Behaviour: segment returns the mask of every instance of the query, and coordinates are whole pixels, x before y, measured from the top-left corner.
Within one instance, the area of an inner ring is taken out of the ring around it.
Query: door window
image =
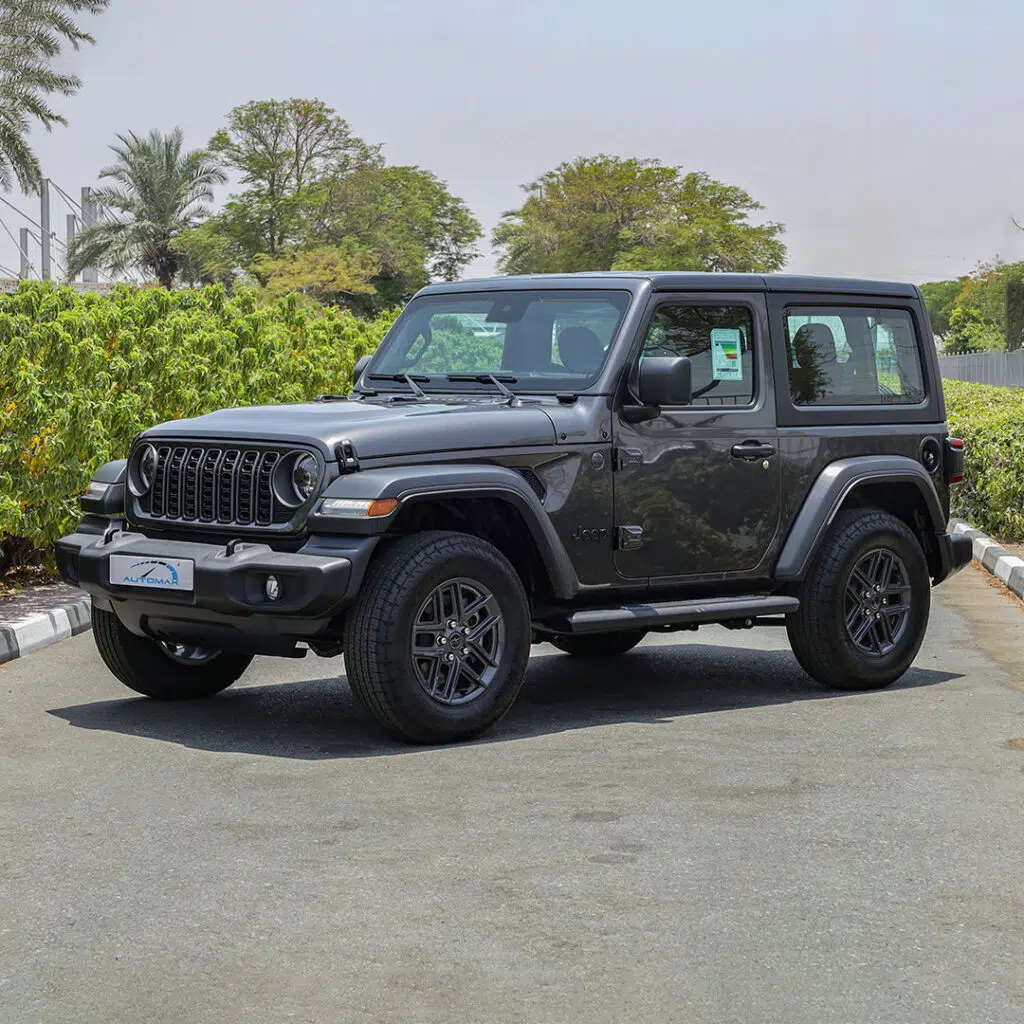
[[[750,407],[755,397],[753,326],[752,312],[745,306],[727,306],[668,304],[657,308],[643,346],[641,360],[647,356],[688,356],[692,363],[693,406]]]

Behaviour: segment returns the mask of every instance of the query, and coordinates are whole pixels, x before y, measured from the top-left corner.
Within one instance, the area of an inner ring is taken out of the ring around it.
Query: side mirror
[[[690,405],[692,398],[692,367],[690,358],[683,356],[647,356],[642,359],[639,370],[639,397],[642,404],[647,407],[680,406]]]
[[[368,365],[372,358],[372,355],[363,355],[355,364],[353,374],[353,383],[357,383]]]

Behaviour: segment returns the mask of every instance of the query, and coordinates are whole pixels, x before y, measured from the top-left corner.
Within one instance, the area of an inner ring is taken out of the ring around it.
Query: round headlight
[[[314,496],[319,483],[320,473],[318,462],[312,455],[304,454],[295,459],[292,470],[292,484],[296,494],[303,502]]]
[[[133,494],[137,497],[141,497],[148,493],[152,486],[158,462],[158,453],[152,445],[146,444],[138,452],[134,458],[134,465],[128,476],[129,486]]]

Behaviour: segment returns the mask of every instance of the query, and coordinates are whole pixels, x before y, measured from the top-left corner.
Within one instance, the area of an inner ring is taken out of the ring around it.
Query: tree
[[[945,341],[945,351],[950,354],[962,354],[983,351],[998,351],[1005,348],[1005,336],[1002,329],[986,320],[980,309],[960,306],[956,308],[951,315],[949,332]]]
[[[451,194],[445,182],[420,167],[386,165],[378,148],[355,136],[347,122],[318,99],[251,102],[229,112],[227,127],[212,138],[210,148],[239,173],[244,187],[204,229],[203,235],[186,237],[184,244],[236,260],[237,268],[270,287],[270,267],[276,283],[297,273],[297,264],[327,275],[313,291],[337,296],[336,301],[369,314],[404,301],[431,278],[455,279],[475,255],[481,228],[462,200]],[[337,281],[371,266],[376,268],[369,288],[329,288],[332,268],[338,270]],[[221,249],[211,245],[211,233],[227,240]],[[317,252],[315,258],[300,260],[303,251]]]
[[[261,256],[257,258],[254,269],[264,280],[268,298],[278,298],[293,292],[299,292],[322,302],[339,303],[349,296],[371,294],[375,289],[371,281],[381,269],[371,254],[354,246],[324,247],[294,251],[279,257]]]
[[[94,43],[93,37],[79,27],[74,15],[79,14],[100,14],[111,0],[0,0],[0,190],[10,191],[16,181],[24,192],[38,192],[42,181],[42,172],[38,160],[28,141],[34,121],[50,132],[55,125],[66,125],[66,119],[48,104],[52,95],[71,96],[81,87],[80,77],[55,70],[54,64],[67,44],[77,51],[83,43]]]
[[[228,126],[214,134],[208,147],[229,167],[239,171],[246,191],[230,200],[224,224],[246,243],[253,257],[262,252],[272,257],[298,241],[327,169],[332,175],[343,174],[365,166],[380,165],[379,147],[370,146],[352,133],[349,124],[319,99],[251,102],[234,108],[228,115]]]
[[[505,213],[491,240],[503,253],[498,265],[506,273],[570,272],[621,269],[772,272],[785,264],[786,249],[779,237],[785,228],[777,223],[754,225],[747,218],[763,207],[741,188],[724,184],[701,172],[686,173],[653,159],[625,159],[600,154],[564,163],[524,188],[527,197],[521,208]]]
[[[921,290],[933,329],[936,335],[945,339],[950,329],[950,318],[956,306],[958,298],[967,279],[961,279],[926,283],[921,285]]]
[[[118,137],[120,144],[110,147],[118,161],[100,172],[100,178],[113,180],[117,185],[95,189],[92,197],[106,212],[102,221],[82,231],[73,241],[68,258],[68,273],[72,276],[88,266],[103,266],[118,274],[130,268],[150,269],[162,286],[170,288],[187,261],[184,252],[176,246],[180,236],[210,214],[206,204],[213,200],[213,186],[228,180],[223,170],[205,150],[183,151],[183,132],[177,127],[167,136],[153,130],[146,139],[133,134]]]

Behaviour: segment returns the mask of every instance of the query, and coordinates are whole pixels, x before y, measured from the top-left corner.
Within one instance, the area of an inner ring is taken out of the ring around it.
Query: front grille
[[[146,518],[171,522],[207,524],[213,526],[273,526],[289,522],[296,509],[284,504],[276,496],[272,482],[275,468],[286,455],[274,450],[220,446],[195,446],[173,445],[154,442],[158,457],[152,486],[147,494],[139,500],[139,510]]]

